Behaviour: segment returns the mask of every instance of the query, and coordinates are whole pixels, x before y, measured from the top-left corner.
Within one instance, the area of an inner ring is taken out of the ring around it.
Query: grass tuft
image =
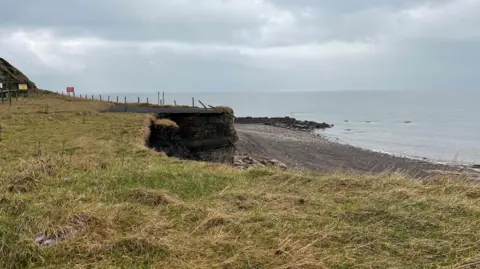
[[[159,119],[155,120],[155,126],[168,127],[172,127],[177,129],[180,127],[174,121],[167,119]]]
[[[229,216],[221,214],[216,213],[212,213],[214,214],[209,215],[201,224],[200,226],[205,229],[209,229],[221,226],[223,226],[231,222],[231,218]]]
[[[7,186],[7,190],[10,192],[17,193],[25,193],[31,191],[38,184],[40,180],[40,176],[36,171],[26,170],[20,173],[12,175]]]
[[[128,195],[128,199],[133,202],[151,206],[164,206],[174,204],[179,204],[178,200],[175,199],[168,195],[166,191],[162,190],[148,189],[135,189]]]
[[[224,112],[226,112],[232,115],[234,115],[234,111],[231,107],[221,106],[218,106],[214,107],[214,109]]]

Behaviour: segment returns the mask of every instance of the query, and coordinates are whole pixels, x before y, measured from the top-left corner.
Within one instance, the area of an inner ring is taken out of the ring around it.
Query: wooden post
[[[149,98],[147,96],[146,102],[147,100],[147,106],[149,103]]]
[[[9,80],[7,91],[8,89],[9,91],[9,106],[13,105],[12,104],[12,93],[11,84]]]
[[[138,104],[140,104],[140,97],[136,97],[138,98]]]
[[[117,95],[116,102],[117,103],[119,103],[119,97]]]
[[[162,105],[165,105],[165,92],[162,92]]]

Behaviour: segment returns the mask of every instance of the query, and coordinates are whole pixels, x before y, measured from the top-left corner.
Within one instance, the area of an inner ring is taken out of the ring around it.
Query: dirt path
[[[289,167],[298,170],[323,171],[357,171],[378,173],[388,171],[398,171],[407,172],[414,176],[425,176],[429,174],[428,171],[461,171],[462,168],[441,165],[383,154],[362,149],[329,141],[319,136],[305,132],[294,131],[276,127],[261,125],[237,124],[235,127],[239,136],[239,141],[236,143],[238,154],[275,159],[285,163]]]

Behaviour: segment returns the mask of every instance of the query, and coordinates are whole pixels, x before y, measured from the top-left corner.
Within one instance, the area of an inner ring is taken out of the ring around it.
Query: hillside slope
[[[35,83],[33,82],[25,75],[6,60],[0,57],[0,79],[6,80],[2,82],[8,81],[14,85],[16,85],[11,87],[15,87],[19,84],[27,84],[29,89],[35,89],[36,87]]]
[[[441,177],[418,182],[400,174],[383,174],[375,176],[336,173],[303,174],[264,169],[241,171],[223,165],[193,162],[168,158],[145,147],[149,116],[129,113],[99,113],[108,105],[102,102],[81,100],[58,96],[27,100],[21,99],[10,106],[0,106],[0,264],[0,268],[459,268],[471,268],[480,261],[480,187],[459,178]]]

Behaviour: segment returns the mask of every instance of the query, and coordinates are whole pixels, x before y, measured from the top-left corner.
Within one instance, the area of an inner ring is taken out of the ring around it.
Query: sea
[[[196,105],[201,106],[198,101],[214,106],[220,105],[233,107],[236,116],[268,117],[279,116],[288,116],[303,120],[309,120],[334,124],[333,128],[318,132],[335,141],[375,151],[413,158],[426,159],[434,162],[469,165],[480,164],[480,91],[439,91],[383,90],[366,91],[288,91],[240,92],[185,93],[165,92],[165,104],[191,105],[193,97]],[[155,93],[118,94],[121,100],[125,95],[129,101],[137,101],[137,97],[141,97],[141,102],[145,102],[148,96],[150,103],[158,103],[159,94]]]

